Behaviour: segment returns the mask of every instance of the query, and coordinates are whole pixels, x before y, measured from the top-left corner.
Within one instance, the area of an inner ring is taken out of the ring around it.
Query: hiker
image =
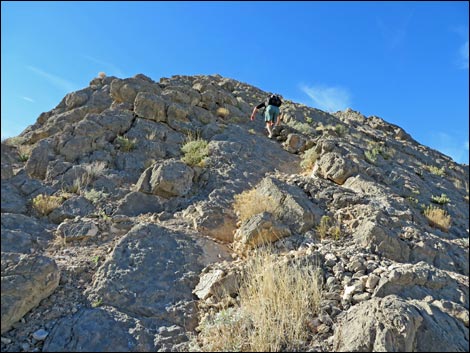
[[[254,108],[250,118],[251,121],[253,121],[256,115],[258,109],[265,107],[264,117],[266,124],[266,128],[268,132],[268,138],[272,139],[273,132],[272,128],[273,124],[280,125],[280,111],[279,107],[282,105],[282,101],[279,95],[271,94],[265,101],[259,104]]]

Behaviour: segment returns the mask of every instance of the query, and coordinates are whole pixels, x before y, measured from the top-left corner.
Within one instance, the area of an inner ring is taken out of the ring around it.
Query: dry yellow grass
[[[32,205],[35,210],[40,214],[44,216],[47,215],[57,208],[61,205],[64,199],[62,197],[54,196],[40,194],[33,198],[32,201]]]
[[[228,117],[230,113],[229,110],[223,107],[219,107],[216,112],[216,115],[219,117],[224,118],[224,119]]]
[[[274,213],[276,207],[274,202],[272,198],[261,194],[255,189],[251,189],[243,192],[239,195],[235,195],[234,200],[233,208],[238,217],[238,219],[242,222],[261,212],[267,212]]]
[[[451,219],[450,215],[448,215],[446,211],[438,207],[433,206],[429,206],[424,209],[424,214],[425,216],[428,220],[431,226],[441,229],[443,231],[448,232],[449,229],[451,224]]]
[[[321,286],[318,268],[314,263],[309,266],[301,265],[297,260],[289,263],[272,255],[269,250],[260,251],[249,260],[239,294],[239,306],[220,311],[211,318],[204,320],[200,327],[199,342],[203,351],[243,351],[260,352],[293,351],[305,345],[309,335],[308,320],[314,315],[318,313],[321,296]]]

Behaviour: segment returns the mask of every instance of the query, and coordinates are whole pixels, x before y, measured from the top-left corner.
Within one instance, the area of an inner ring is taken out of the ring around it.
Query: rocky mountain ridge
[[[193,336],[198,334],[201,318],[235,299],[243,267],[252,250],[268,240],[280,257],[319,262],[323,278],[321,309],[312,320],[310,336],[301,349],[308,351],[468,351],[469,165],[459,165],[446,156],[417,142],[401,128],[375,116],[367,117],[350,109],[332,114],[286,100],[281,108],[283,119],[272,141],[266,138],[262,118],[249,122],[250,111],[269,94],[245,83],[219,76],[175,76],[154,81],[142,74],[130,78],[102,77],[93,79],[87,88],[68,94],[55,109],[40,115],[36,122],[17,137],[2,142],[2,300],[2,351],[187,351],[195,348]],[[270,201],[271,211],[258,212],[242,222],[233,206],[237,196],[253,189]],[[204,159],[190,164],[181,148],[190,141],[206,141]],[[323,232],[321,226],[329,222],[330,227]]]

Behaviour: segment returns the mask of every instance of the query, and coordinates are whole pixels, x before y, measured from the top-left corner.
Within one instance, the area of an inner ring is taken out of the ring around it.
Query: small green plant
[[[302,169],[306,171],[310,171],[313,167],[315,163],[315,162],[318,158],[318,154],[316,153],[315,148],[311,148],[307,150],[306,150],[302,156],[301,159],[300,165]]]
[[[256,134],[255,130],[252,128],[248,130],[249,133],[254,135],[255,134]]]
[[[312,124],[313,122],[313,118],[309,117],[306,117],[305,119],[308,124]]]
[[[136,142],[135,139],[132,139],[132,140],[127,137],[119,135],[116,138],[115,142],[123,152],[129,152],[133,150],[136,146]]]
[[[432,195],[431,197],[431,201],[434,203],[438,204],[443,205],[450,203],[451,200],[450,200],[446,194],[442,193],[441,196],[436,196]]]
[[[100,298],[92,302],[92,304],[91,304],[93,308],[95,308],[101,306],[103,302],[102,298]]]
[[[90,189],[92,190],[86,191],[85,191],[83,196],[88,200],[92,202],[93,204],[97,204],[99,201],[107,196],[107,194],[100,190]]]
[[[364,152],[365,157],[366,161],[372,164],[376,164],[378,155],[380,155],[386,160],[390,159],[394,154],[394,151],[381,144],[375,142],[371,142],[370,144],[369,142],[368,150]]]
[[[445,168],[443,167],[439,168],[435,166],[429,165],[428,164],[427,168],[432,174],[437,175],[442,177],[445,176]]]
[[[341,229],[339,225],[332,221],[330,217],[325,215],[320,219],[320,223],[317,225],[316,230],[317,233],[322,240],[328,237],[330,237],[334,239],[335,240],[339,240],[341,236]]]
[[[23,153],[19,153],[18,158],[20,162],[24,162],[28,161],[29,157],[29,154]]]
[[[364,152],[365,160],[371,164],[375,164],[377,160],[377,154],[378,154],[376,150],[368,150]]]
[[[100,257],[101,256],[97,255],[92,258],[92,262],[96,265],[98,264]]]
[[[38,195],[32,199],[32,207],[41,215],[45,216],[49,214],[55,209],[59,207],[62,203],[63,202],[63,198],[62,197],[47,195],[40,194]]]
[[[107,222],[105,221],[109,221],[113,218],[106,214],[107,213],[103,210],[99,210],[98,213],[98,217],[104,221]]]
[[[182,161],[191,166],[197,166],[195,165],[203,166],[203,161],[209,154],[208,141],[201,139],[191,141],[187,142],[183,145],[181,149],[184,154]]]
[[[334,127],[334,131],[341,137],[345,136],[348,131],[348,129],[345,125],[339,124],[338,124]]]
[[[410,204],[414,206],[417,206],[419,202],[420,201],[416,198],[412,196],[408,196],[407,199]]]

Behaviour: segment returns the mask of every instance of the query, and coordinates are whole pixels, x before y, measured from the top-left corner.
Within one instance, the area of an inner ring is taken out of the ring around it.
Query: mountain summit
[[[83,89],[66,95],[54,110],[40,114],[36,122],[18,136],[2,141],[1,183],[1,315],[2,351],[407,351],[469,351],[469,167],[415,141],[408,133],[376,116],[367,117],[350,109],[332,114],[284,99],[281,109],[282,123],[274,128],[273,139],[267,138],[262,115],[250,122],[251,110],[270,94],[253,86],[218,75],[176,76],[155,81],[141,74],[125,79],[101,75]],[[253,267],[254,259],[263,259],[260,267]],[[249,289],[267,289],[249,295]],[[282,287],[274,283],[285,277]],[[273,273],[272,283],[263,286]]]

